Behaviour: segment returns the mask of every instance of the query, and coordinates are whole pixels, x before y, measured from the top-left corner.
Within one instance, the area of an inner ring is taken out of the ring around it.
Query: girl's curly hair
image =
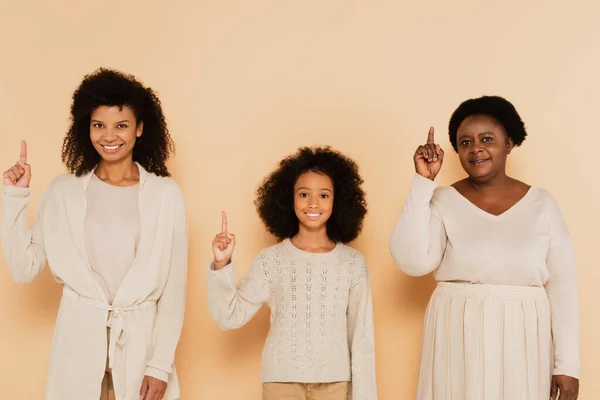
[[[280,162],[278,168],[267,177],[257,191],[255,202],[259,216],[266,226],[267,230],[281,240],[292,237],[299,231],[299,222],[294,210],[294,186],[297,180],[302,174],[310,171],[326,175],[332,180],[334,191],[334,200],[332,214],[327,223],[327,233],[330,239],[336,242],[347,243],[355,239],[362,230],[362,223],[367,211],[367,204],[364,191],[361,187],[363,180],[359,175],[357,163],[339,152],[327,147],[310,148],[304,147]]]
[[[133,160],[143,166],[147,171],[160,176],[170,176],[165,163],[169,156],[174,150],[174,144],[169,133],[159,98],[151,88],[145,87],[132,75],[128,75],[113,69],[101,68],[90,74],[85,76],[79,87],[75,90],[71,107],[71,125],[63,141],[62,154],[62,161],[70,172],[79,176],[91,171],[97,166],[101,159],[90,139],[90,123],[92,111],[101,106],[130,107],[134,114],[138,124],[143,121],[144,127],[142,136],[137,139],[133,152]]]

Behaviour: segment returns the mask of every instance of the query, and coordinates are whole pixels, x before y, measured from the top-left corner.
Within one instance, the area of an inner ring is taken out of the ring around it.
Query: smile
[[[310,220],[318,220],[322,214],[323,213],[305,213]]]
[[[469,163],[473,164],[478,165],[482,164],[490,160],[488,159],[484,159],[486,160],[477,160],[469,161]]]
[[[123,145],[124,144],[119,144],[121,145],[101,145],[106,153],[114,153],[118,151]]]

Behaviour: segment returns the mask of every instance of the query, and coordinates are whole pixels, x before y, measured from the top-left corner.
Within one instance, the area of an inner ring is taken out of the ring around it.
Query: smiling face
[[[493,118],[485,115],[473,115],[464,119],[460,125],[457,132],[457,143],[459,159],[463,168],[471,178],[479,182],[487,182],[497,177],[505,174],[506,163],[507,157],[510,153],[513,147],[513,141],[508,136],[503,126]]]
[[[143,123],[138,124],[135,116],[131,108],[127,106],[120,107],[116,106],[100,106],[93,111],[91,115],[90,126],[90,139],[94,147],[101,157],[104,162],[116,163],[133,158],[133,151],[137,138],[141,136],[143,131]]]
[[[301,175],[297,180],[294,187],[294,210],[301,226],[309,230],[313,231],[326,228],[326,224],[331,215],[333,209],[334,191],[332,180],[326,175],[310,171]]]

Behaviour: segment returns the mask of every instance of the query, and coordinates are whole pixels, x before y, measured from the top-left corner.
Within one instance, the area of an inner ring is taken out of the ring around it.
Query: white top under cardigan
[[[374,355],[374,338],[372,305],[368,269],[363,256],[359,251],[340,243],[329,253],[312,253],[299,250],[287,239],[280,243],[262,250],[255,258],[250,269],[236,286],[236,276],[233,263],[216,272],[210,264],[207,269],[208,296],[210,315],[222,329],[232,329],[242,327],[266,302],[271,310],[270,329],[263,351],[261,377],[263,382],[288,382],[315,383],[351,381],[351,400],[373,400],[377,398]]]
[[[92,271],[97,282],[106,296],[109,304],[113,301],[119,287],[126,276],[135,259],[139,243],[140,231],[139,196],[139,184],[124,187],[112,185],[104,182],[93,173],[87,188],[87,205],[84,223],[84,229],[86,249]]]
[[[473,204],[452,187],[440,187],[434,182],[417,174],[414,178],[402,213],[394,229],[391,240],[391,252],[395,261],[404,272],[411,275],[424,275],[435,270],[436,281],[463,281],[475,283],[545,287],[551,306],[552,333],[555,349],[555,359],[554,374],[578,377],[580,365],[579,352],[579,306],[575,265],[570,237],[558,206],[549,193],[542,189],[531,187],[525,196],[507,211],[497,216],[486,212]]]
[[[187,227],[184,200],[180,189],[173,180],[148,173],[138,164],[140,173],[139,204],[141,231],[138,253],[134,262],[117,291],[112,306],[107,302],[107,295],[94,277],[86,252],[84,233],[84,220],[86,213],[86,192],[92,173],[79,177],[70,174],[59,176],[47,188],[38,207],[36,221],[31,230],[27,224],[26,207],[30,199],[30,189],[6,186],[2,195],[3,207],[0,225],[3,251],[15,282],[28,283],[48,264],[56,280],[65,285],[57,319],[47,382],[46,400],[72,400],[99,399],[107,358],[107,320],[111,330],[108,355],[112,369],[116,400],[138,400],[143,376],[149,375],[168,382],[165,400],[179,399],[179,387],[174,366],[174,357],[183,322],[187,271]]]

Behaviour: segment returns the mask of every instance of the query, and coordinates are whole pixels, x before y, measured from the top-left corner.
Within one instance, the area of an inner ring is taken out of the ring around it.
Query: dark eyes
[[[470,140],[464,139],[466,140],[461,141],[460,144],[461,147],[466,147],[471,146],[473,142]],[[493,141],[493,138],[491,137],[483,137],[481,140],[482,143],[489,143]]]
[[[329,194],[323,193],[322,193],[319,195],[321,199],[326,199],[330,197]],[[302,192],[298,195],[302,198],[306,198],[309,197],[309,194],[304,192]]]
[[[102,128],[105,126],[101,123],[94,123],[91,125],[95,128]],[[117,127],[119,129],[125,129],[129,126],[126,124],[118,124]]]

